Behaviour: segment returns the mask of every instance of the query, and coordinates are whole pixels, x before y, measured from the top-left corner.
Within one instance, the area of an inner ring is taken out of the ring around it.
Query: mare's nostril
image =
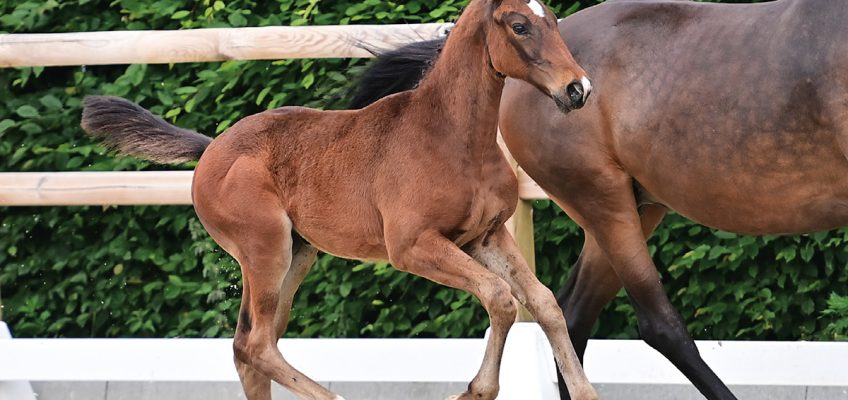
[[[585,94],[585,89],[582,83],[578,80],[574,80],[566,87],[566,91],[569,98],[574,108],[581,108],[584,104],[585,99],[584,92]]]

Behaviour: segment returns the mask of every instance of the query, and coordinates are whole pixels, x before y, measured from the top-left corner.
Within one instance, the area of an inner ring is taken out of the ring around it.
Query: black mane
[[[352,99],[349,105],[350,110],[362,108],[386,96],[396,93],[415,88],[434,62],[443,48],[446,38],[411,43],[398,49],[386,52],[369,48],[365,48],[377,56],[376,60],[363,73],[358,79],[353,91]]]

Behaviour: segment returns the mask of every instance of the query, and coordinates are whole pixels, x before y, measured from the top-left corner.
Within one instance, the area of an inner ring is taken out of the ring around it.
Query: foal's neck
[[[504,85],[504,79],[499,76],[492,66],[486,45],[485,25],[488,20],[485,1],[472,1],[463,13],[456,26],[451,32],[443,49],[435,64],[414,92],[415,103],[424,108],[421,112],[427,113],[432,116],[432,123],[437,129],[432,129],[432,134],[444,133],[444,140],[457,139],[464,143],[467,149],[477,153],[496,144],[499,102]]]

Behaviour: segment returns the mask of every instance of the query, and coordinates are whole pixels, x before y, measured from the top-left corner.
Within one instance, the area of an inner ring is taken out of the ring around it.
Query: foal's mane
[[[373,47],[363,43],[356,45],[376,56],[376,60],[360,75],[352,91],[353,95],[349,105],[349,109],[360,109],[388,95],[416,88],[435,64],[447,40],[447,34],[445,37],[412,43],[390,51]],[[456,21],[459,21],[472,4],[468,5]]]
[[[415,88],[435,63],[447,39],[447,37],[412,43],[394,50],[386,51],[379,49],[371,48],[359,43],[359,46],[375,55],[376,59],[358,78],[354,87],[352,99],[349,104],[349,109],[357,109],[362,108],[386,96]]]

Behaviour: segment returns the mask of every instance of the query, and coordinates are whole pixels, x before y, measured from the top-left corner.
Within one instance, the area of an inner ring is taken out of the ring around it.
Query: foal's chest
[[[467,207],[462,214],[456,233],[451,239],[460,246],[489,233],[504,223],[513,213],[518,202],[517,187],[517,181],[514,174],[508,166],[504,169],[492,172],[474,185],[475,189],[466,193]]]

